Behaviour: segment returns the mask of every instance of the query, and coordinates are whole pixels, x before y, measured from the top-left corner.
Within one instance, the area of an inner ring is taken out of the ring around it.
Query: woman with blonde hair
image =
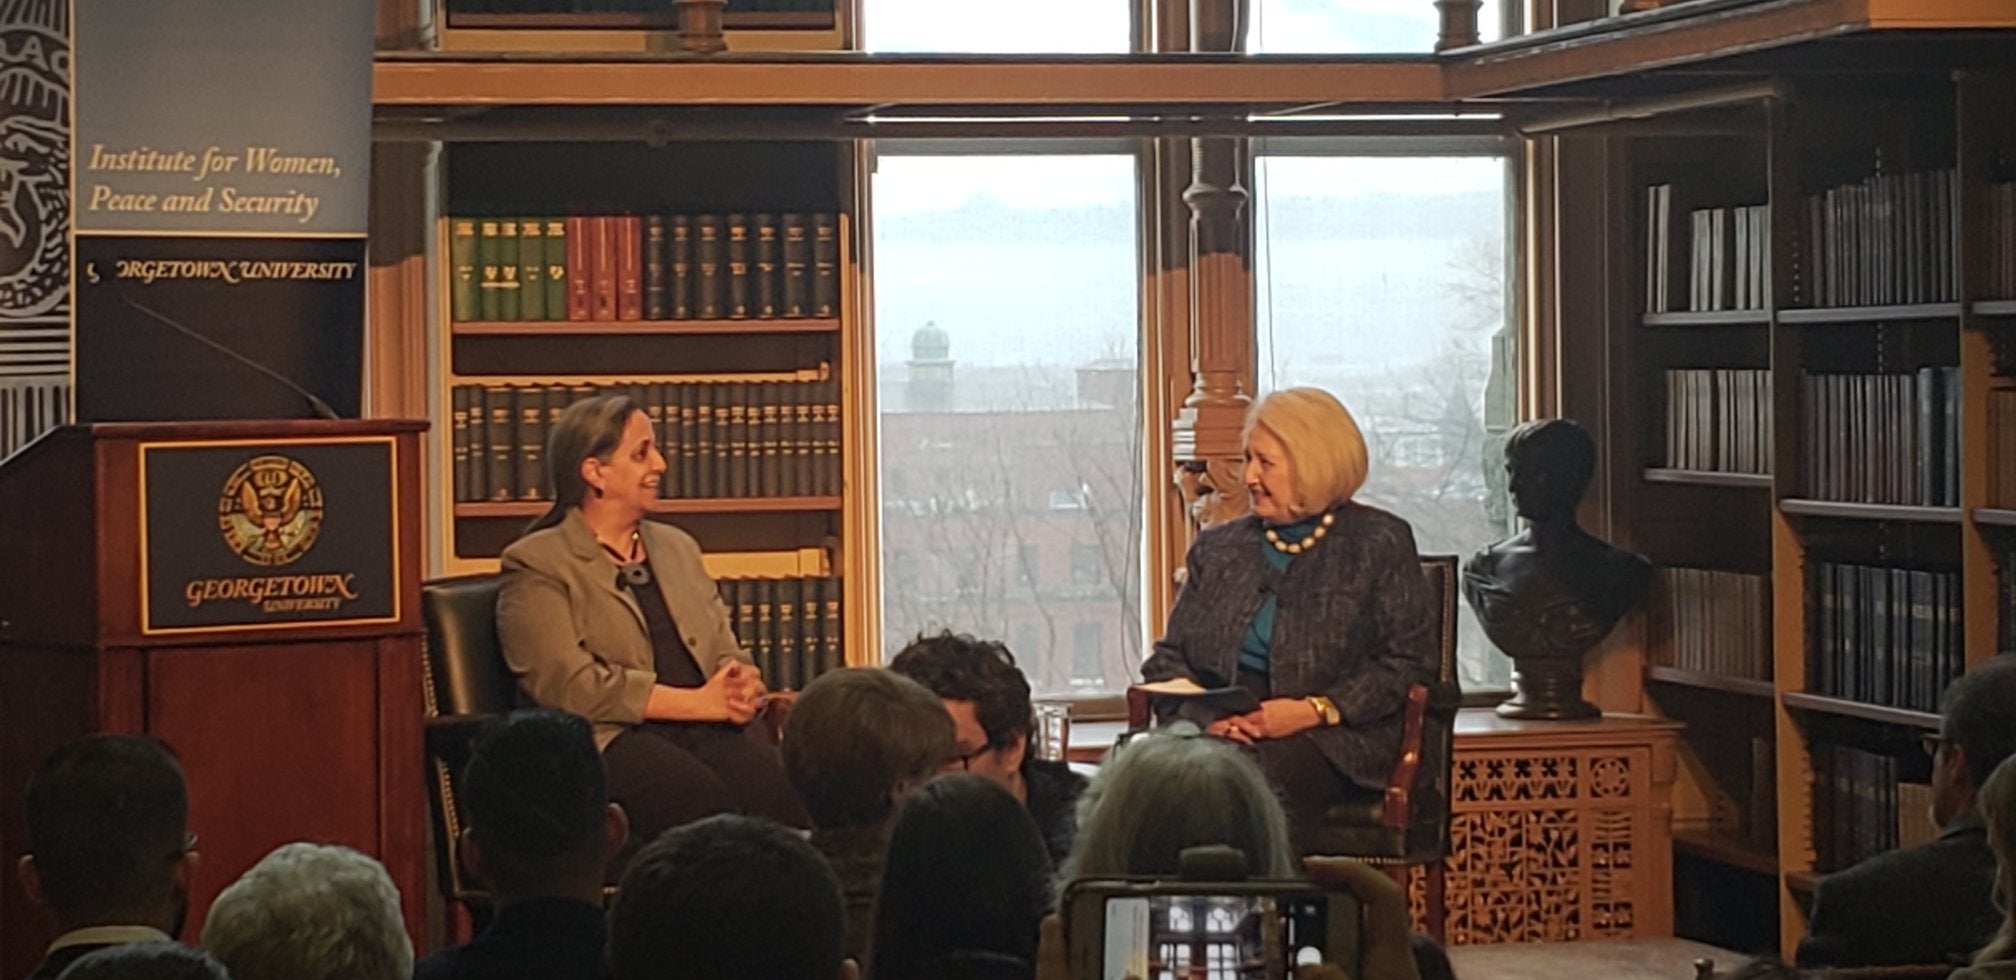
[[[1987,828],[1989,844],[1996,857],[1997,869],[1994,888],[1995,903],[2003,914],[2003,922],[1991,941],[1973,957],[1973,965],[1953,972],[1950,980],[2016,980],[2016,904],[2016,840],[2016,756],[2011,756],[1996,767],[1980,790],[1978,808]]]
[[[1313,836],[1330,806],[1377,802],[1400,752],[1404,700],[1410,685],[1435,682],[1438,656],[1432,600],[1409,525],[1398,516],[1353,500],[1368,474],[1365,438],[1345,406],[1322,389],[1302,387],[1273,392],[1253,404],[1244,429],[1244,478],[1252,513],[1201,532],[1187,554],[1187,575],[1163,636],[1142,671],[1146,681],[1185,678],[1207,688],[1243,687],[1259,706],[1239,713],[1214,708],[1212,699],[1162,699],[1161,713],[1193,721],[1211,734],[1252,747],[1269,779],[1280,790],[1299,854],[1313,852]]]
[[[750,724],[767,692],[759,673],[737,640],[694,538],[669,524],[647,520],[666,466],[647,414],[630,397],[615,395],[586,398],[567,407],[552,428],[546,454],[554,493],[553,506],[504,552],[496,623],[505,658],[531,702],[586,717],[593,724],[613,800],[630,818],[630,842],[612,862],[612,881],[634,852],[670,827],[721,812],[745,813],[801,828],[809,823],[775,747]]]

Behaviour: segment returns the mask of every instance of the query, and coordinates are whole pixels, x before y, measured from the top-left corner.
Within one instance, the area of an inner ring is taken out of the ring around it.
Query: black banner
[[[396,621],[399,589],[395,544],[394,445],[389,436],[309,441],[142,445],[140,460],[144,509],[142,545],[143,634],[219,628]]]
[[[76,407],[80,420],[156,421],[186,419],[356,417],[360,415],[363,301],[366,243],[362,238],[260,238],[79,235],[76,241]]]

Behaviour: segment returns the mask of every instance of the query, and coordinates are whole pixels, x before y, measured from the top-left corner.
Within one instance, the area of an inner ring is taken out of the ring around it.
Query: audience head
[[[601,464],[609,462],[633,417],[643,410],[641,405],[627,395],[602,395],[582,399],[569,404],[554,422],[545,448],[548,473],[554,492],[552,507],[528,528],[528,532],[559,524],[569,508],[581,505],[593,490],[586,475],[591,460]]]
[[[165,744],[151,737],[130,735],[92,735],[64,746],[49,756],[31,778],[26,792],[27,850],[19,865],[29,893],[48,906],[62,930],[113,924],[154,926],[173,935],[179,933],[195,858],[193,838],[187,832],[188,798],[181,765]]]
[[[2016,750],[2016,656],[1998,656],[1985,661],[1954,681],[1946,690],[1940,741],[1933,773],[1934,819],[1941,827],[1973,808],[1975,795],[1992,772]]]
[[[1504,451],[1511,496],[1518,515],[1534,520],[1572,520],[1594,472],[1597,454],[1594,441],[1578,423],[1564,418],[1529,421],[1515,428],[1507,438]]]
[[[1300,520],[1350,500],[1365,482],[1369,467],[1367,444],[1354,418],[1336,397],[1317,387],[1292,387],[1264,395],[1249,409],[1241,439],[1246,457],[1243,478],[1256,515],[1274,524]]]
[[[820,854],[797,835],[769,821],[736,815],[719,815],[671,829],[640,851],[628,867],[610,914],[609,959],[614,980],[740,980],[759,976],[771,980],[833,980],[851,975],[851,964],[843,964],[844,913],[840,884]]]
[[[205,921],[201,944],[228,968],[234,980],[406,980],[412,976],[413,952],[401,918],[399,892],[384,868],[375,859],[345,847],[293,842],[275,849],[216,897]]]
[[[60,974],[58,980],[230,980],[230,976],[223,966],[206,952],[177,942],[156,941],[116,945],[93,951],[75,961]]]
[[[781,747],[787,775],[802,799],[816,829],[831,830],[874,828],[885,825],[902,797],[940,771],[955,754],[952,722],[938,698],[915,680],[878,668],[845,668],[823,674],[806,686],[793,704]]]
[[[933,636],[919,635],[889,663],[889,669],[919,682],[939,697],[953,720],[958,754],[966,771],[989,777],[1012,789],[1020,784],[1020,770],[1027,755],[1032,722],[1030,686],[1010,651],[1001,643],[945,631]]]
[[[604,867],[627,835],[627,823],[620,807],[610,803],[604,766],[589,723],[579,716],[548,709],[520,710],[486,727],[476,740],[460,787],[469,822],[462,841],[463,853],[475,874],[506,902],[534,896],[561,897],[587,892],[599,898]]]
[[[932,780],[906,801],[894,824],[877,901],[871,973],[876,980],[935,980],[958,972],[955,964],[962,959],[987,958],[1034,967],[1039,925],[1050,904],[1051,870],[1046,847],[1028,811],[998,783],[975,774],[953,773]]]
[[[1074,854],[1066,866],[1067,879],[1117,875],[1174,875],[1180,871],[1180,856],[1186,848],[1208,845],[1228,845],[1242,852],[1253,877],[1289,877],[1294,874],[1285,813],[1257,763],[1238,748],[1222,740],[1181,734],[1155,733],[1131,739],[1108,758],[1080,801],[1080,829]]]
[[[2016,910],[2016,862],[2016,755],[1998,764],[1983,784],[1979,794],[1978,805],[1987,827],[1989,843],[1996,857],[1998,866],[1994,894],[1997,905],[2004,913],[2003,924],[1988,945],[1974,958],[1977,963],[2016,959]]]

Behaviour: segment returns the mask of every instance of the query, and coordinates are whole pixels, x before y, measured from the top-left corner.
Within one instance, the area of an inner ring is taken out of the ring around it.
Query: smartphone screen
[[[1329,918],[1332,897],[1321,893],[1275,894],[1174,893],[1141,895],[1108,895],[1104,904],[1101,980],[1279,980],[1290,975],[1296,966],[1323,962],[1332,934]]]

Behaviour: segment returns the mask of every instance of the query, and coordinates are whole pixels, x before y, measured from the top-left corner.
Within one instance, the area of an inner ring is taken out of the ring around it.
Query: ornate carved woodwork
[[[1553,941],[1669,935],[1671,930],[1671,787],[1675,775],[1672,747],[1679,725],[1642,716],[1612,715],[1587,724],[1512,722],[1468,710],[1458,720],[1453,785],[1450,857],[1445,861],[1448,942],[1452,944]],[[1425,874],[1417,868],[1410,880],[1410,901],[1419,929],[1425,920]]]

